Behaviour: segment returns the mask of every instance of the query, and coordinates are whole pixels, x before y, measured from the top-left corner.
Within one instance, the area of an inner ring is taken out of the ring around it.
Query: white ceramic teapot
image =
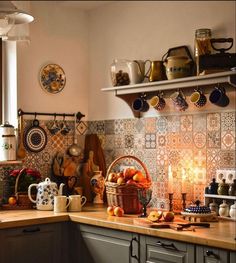
[[[36,208],[39,210],[53,210],[54,206],[54,196],[61,195],[62,195],[62,190],[64,185],[65,184],[61,183],[58,190],[57,184],[53,182],[48,178],[46,178],[45,181],[42,182],[38,184],[31,184],[28,188],[28,195],[30,200],[34,203],[36,203]],[[34,200],[31,196],[31,188],[36,186],[37,190],[36,200]]]

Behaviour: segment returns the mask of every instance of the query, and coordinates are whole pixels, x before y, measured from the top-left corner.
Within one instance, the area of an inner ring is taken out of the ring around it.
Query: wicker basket
[[[106,191],[108,206],[119,206],[125,210],[123,211],[127,214],[136,214],[141,212],[142,207],[139,201],[138,196],[138,189],[144,188],[146,189],[150,188],[151,184],[151,179],[146,167],[143,162],[140,161],[137,157],[129,155],[123,155],[125,156],[121,156],[114,160],[108,168],[105,180]],[[126,158],[130,158],[135,160],[135,161],[141,165],[146,175],[147,181],[148,182],[144,185],[132,185],[126,184],[120,185],[116,183],[107,181],[109,173],[111,172],[114,167],[120,160],[124,159]]]
[[[17,201],[17,205],[21,207],[23,208],[21,209],[26,209],[33,208],[33,204],[30,200],[28,196],[28,192],[18,192],[18,187],[20,176],[23,174],[24,170],[23,168],[22,170],[18,175],[16,179],[15,186],[15,196]],[[36,195],[32,197],[34,198],[35,200]]]

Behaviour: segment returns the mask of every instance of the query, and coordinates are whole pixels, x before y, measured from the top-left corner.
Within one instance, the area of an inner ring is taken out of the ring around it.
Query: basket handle
[[[151,181],[151,178],[145,165],[141,160],[134,156],[130,155],[124,155],[122,156],[121,156],[115,159],[110,165],[107,170],[105,181],[107,181],[108,177],[109,174],[113,166],[118,163],[121,159],[129,158],[133,159],[139,163],[141,165],[145,172],[147,180],[150,181]]]
[[[18,200],[18,186],[20,177],[26,170],[26,168],[23,168],[23,170],[22,168],[16,178],[15,187],[15,195],[17,202]]]

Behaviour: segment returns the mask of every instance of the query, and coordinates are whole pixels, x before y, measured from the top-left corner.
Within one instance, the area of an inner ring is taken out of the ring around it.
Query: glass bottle
[[[217,194],[218,187],[218,183],[217,183],[215,178],[213,178],[211,183],[210,184],[208,188],[208,193],[211,194]]]
[[[111,65],[111,77],[112,85],[115,86],[119,86],[128,85],[130,84],[130,80],[128,64],[128,60],[122,59],[115,59]]]
[[[211,39],[211,30],[206,28],[200,28],[202,29],[197,29],[195,32],[194,50],[194,54],[196,65],[196,75],[198,75],[200,74],[199,63],[199,56],[202,55],[207,55],[211,54],[212,50],[210,39]]]

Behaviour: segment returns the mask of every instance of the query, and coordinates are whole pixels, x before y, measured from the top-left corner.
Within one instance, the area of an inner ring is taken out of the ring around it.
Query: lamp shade
[[[7,33],[11,30],[14,25],[16,25],[28,23],[32,22],[34,20],[33,16],[32,16],[24,11],[16,8],[10,1],[0,1],[0,37],[6,37]]]

